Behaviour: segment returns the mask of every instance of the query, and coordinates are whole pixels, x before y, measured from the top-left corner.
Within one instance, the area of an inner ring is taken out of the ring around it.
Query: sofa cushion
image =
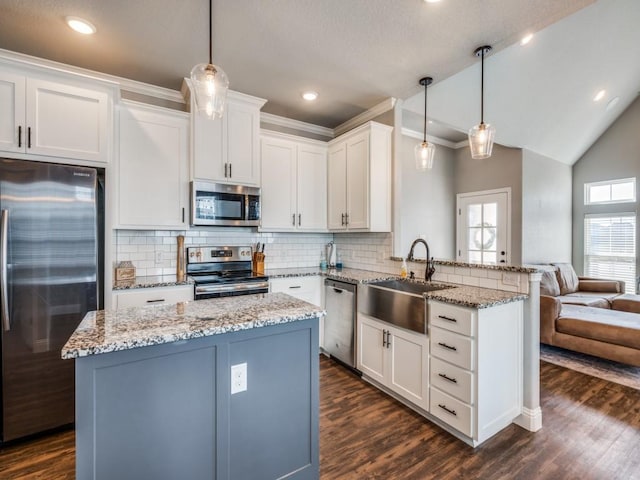
[[[578,290],[579,280],[571,264],[565,263],[552,264],[557,267],[557,277],[560,288],[561,295],[575,292]]]
[[[624,311],[629,312],[640,314],[640,295],[629,294],[625,294],[616,297],[612,302],[612,309],[620,311]]]
[[[612,300],[620,295],[619,293],[593,292],[577,291],[573,293],[569,293],[563,296],[569,297],[582,298],[595,298],[604,299],[611,303]]]
[[[597,279],[583,278],[579,278],[579,286],[578,291],[619,293],[622,293],[622,286],[620,281],[612,280]]]
[[[562,333],[633,348],[640,349],[640,315],[631,313],[605,309],[599,309],[567,304],[563,304],[560,315],[556,322],[556,330]]]
[[[609,301],[605,298],[598,296],[599,297],[591,296],[580,296],[576,294],[568,294],[570,295],[560,296],[557,297],[563,305],[564,304],[578,305],[598,308],[602,308],[609,309],[610,305]]]
[[[555,271],[551,270],[546,270],[542,272],[540,286],[540,294],[550,296],[556,296],[560,295],[560,287],[558,283]]]

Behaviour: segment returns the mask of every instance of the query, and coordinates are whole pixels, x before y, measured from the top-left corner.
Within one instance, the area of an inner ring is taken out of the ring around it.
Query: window
[[[599,182],[585,183],[585,205],[636,202],[636,178],[628,178],[622,179]]]
[[[587,276],[599,278],[607,278],[625,281],[626,293],[635,293],[636,273],[636,217],[634,213],[623,213],[621,214],[586,215],[584,222],[584,271]]]

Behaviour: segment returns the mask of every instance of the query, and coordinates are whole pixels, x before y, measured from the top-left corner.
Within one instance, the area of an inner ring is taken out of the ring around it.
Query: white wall
[[[571,262],[572,240],[572,167],[527,150],[523,150],[522,183],[522,263],[529,264],[557,262]]]

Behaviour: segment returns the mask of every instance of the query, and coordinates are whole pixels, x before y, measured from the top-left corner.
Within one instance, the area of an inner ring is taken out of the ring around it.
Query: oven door
[[[245,226],[258,226],[260,218],[260,188],[235,185],[229,185],[204,182],[191,182],[191,225]]]
[[[234,296],[254,294],[264,293],[268,293],[269,289],[269,285],[268,281],[256,281],[252,282],[221,283],[201,284],[196,284],[194,299],[199,300],[210,298],[216,298],[228,296]]]

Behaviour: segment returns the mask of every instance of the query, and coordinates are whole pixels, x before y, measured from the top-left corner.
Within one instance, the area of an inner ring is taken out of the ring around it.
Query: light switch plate
[[[520,275],[516,273],[503,273],[502,276],[502,283],[505,285],[509,285],[519,287],[520,281]]]
[[[247,363],[241,363],[243,364],[231,365],[231,395],[239,393],[247,390]]]

